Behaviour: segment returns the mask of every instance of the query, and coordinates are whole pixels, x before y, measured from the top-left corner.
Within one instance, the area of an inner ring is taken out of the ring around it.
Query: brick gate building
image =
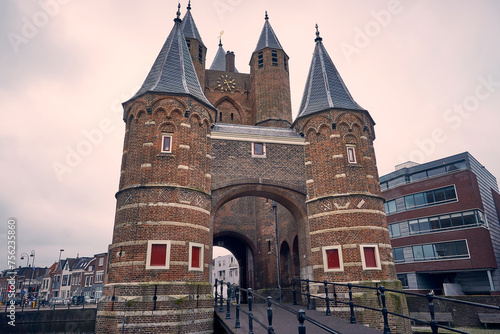
[[[110,260],[108,282],[98,311],[97,332],[176,332],[203,333],[213,331],[213,303],[209,278],[213,244],[223,246],[234,254],[240,266],[240,283],[243,288],[266,289],[290,285],[292,277],[345,282],[370,282],[384,280],[397,287],[396,277],[373,147],[374,123],[369,113],[354,101],[331,60],[316,29],[315,49],[298,116],[292,121],[288,56],[271,27],[267,16],[255,50],[250,57],[250,73],[239,73],[234,65],[234,53],[224,51],[221,43],[210,69],[206,69],[206,47],[189,9],[181,21],[179,10],[174,26],[145,81],[135,96],[123,103],[126,128],[113,238],[109,251]],[[277,257],[280,262],[280,283],[277,274]],[[275,237],[275,223],[278,227],[278,243]]]

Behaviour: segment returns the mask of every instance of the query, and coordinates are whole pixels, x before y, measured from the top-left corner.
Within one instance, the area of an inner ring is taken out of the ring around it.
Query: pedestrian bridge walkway
[[[339,333],[344,334],[348,333],[363,334],[380,334],[384,332],[358,324],[352,324],[348,321],[334,316],[326,316],[325,312],[321,312],[314,310],[305,310],[305,317],[303,323],[299,322],[298,315],[300,310],[305,308],[299,305],[283,304],[281,307],[273,303],[272,308],[272,328],[275,333],[305,333],[309,334],[322,333]],[[247,334],[251,332],[249,328],[248,304],[240,304],[239,325],[240,328],[236,328],[236,306],[231,304],[228,319],[227,304],[223,304],[223,311],[220,311],[220,305],[216,309],[216,319],[228,333],[241,334]],[[269,333],[268,326],[268,306],[265,304],[253,304],[252,310],[253,320],[252,328],[254,334],[265,334]]]

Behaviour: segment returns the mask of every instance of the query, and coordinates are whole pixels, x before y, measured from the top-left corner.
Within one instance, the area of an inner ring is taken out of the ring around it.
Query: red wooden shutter
[[[340,262],[338,249],[328,249],[330,250],[326,250],[327,260],[327,268],[330,269],[339,269],[340,267]]]
[[[365,267],[368,268],[376,268],[377,266],[376,256],[375,251],[375,247],[365,247],[363,248],[364,252],[365,262]]]
[[[165,244],[152,244],[151,247],[150,266],[165,266],[166,264],[166,259],[167,245]]]
[[[194,246],[192,247],[191,266],[193,268],[200,268],[200,255],[201,251],[200,247]]]

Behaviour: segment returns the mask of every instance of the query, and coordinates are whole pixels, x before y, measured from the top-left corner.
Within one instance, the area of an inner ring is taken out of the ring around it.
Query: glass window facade
[[[405,247],[393,248],[393,254],[395,263],[404,263],[422,261],[440,260],[445,259],[466,258],[470,258],[466,240],[457,240],[459,241],[454,241],[430,244],[416,245]]]
[[[457,197],[454,185],[446,187],[413,194],[387,201],[384,204],[386,214],[390,214],[398,212],[406,211],[439,204],[456,201]]]

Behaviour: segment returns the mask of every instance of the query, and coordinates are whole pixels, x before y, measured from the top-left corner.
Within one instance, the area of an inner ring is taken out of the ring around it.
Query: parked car
[[[72,299],[71,298],[67,298],[63,300],[63,304],[66,305],[72,304],[71,303]]]
[[[90,304],[92,303],[93,305],[96,301],[95,300],[95,298],[89,296],[85,296],[85,303]]]
[[[53,306],[54,305],[62,305],[64,303],[62,298],[58,297],[53,297],[51,300],[50,298],[49,305]]]
[[[74,305],[82,305],[85,301],[85,300],[84,296],[73,296],[72,299],[71,303]]]

